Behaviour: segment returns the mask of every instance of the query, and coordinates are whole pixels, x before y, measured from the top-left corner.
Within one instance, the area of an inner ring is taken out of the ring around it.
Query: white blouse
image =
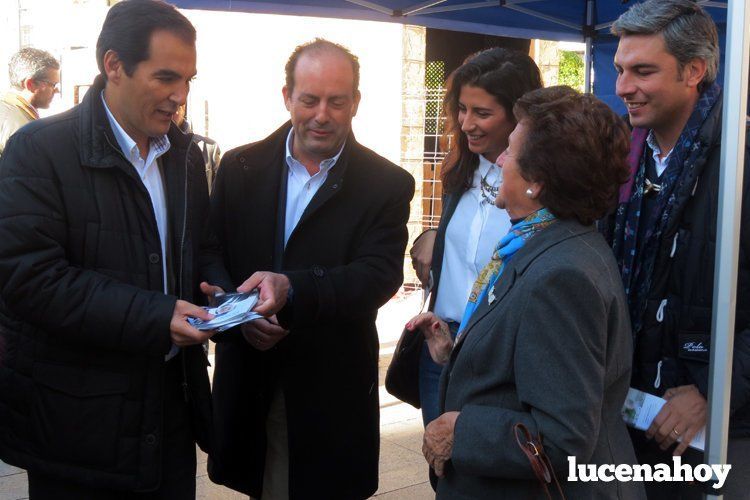
[[[472,181],[472,187],[463,194],[447,227],[438,293],[434,309],[435,314],[445,320],[460,322],[472,287],[479,273],[489,261],[500,238],[506,234],[511,226],[510,219],[506,211],[486,202],[482,192],[481,183],[482,177],[490,186],[498,186],[502,181],[502,169],[480,155],[479,164]]]

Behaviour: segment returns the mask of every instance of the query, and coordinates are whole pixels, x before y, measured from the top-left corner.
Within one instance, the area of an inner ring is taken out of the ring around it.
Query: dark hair
[[[586,226],[604,216],[616,203],[619,186],[627,180],[629,173],[627,158],[630,146],[630,134],[624,121],[604,103],[592,95],[580,93],[567,86],[557,86],[529,92],[517,101],[514,107],[514,114],[517,120],[528,126],[525,141],[518,155],[518,163],[521,176],[528,181],[542,183],[543,187],[539,195],[540,203],[561,219],[575,219]]]
[[[23,90],[24,86],[24,81],[28,79],[41,80],[49,77],[47,73],[51,70],[60,70],[60,63],[48,52],[43,50],[30,47],[25,47],[12,56],[9,62],[9,82],[11,86],[19,90]]]
[[[720,57],[718,36],[716,26],[712,18],[702,7],[692,0],[648,0],[642,3],[634,4],[612,24],[611,32],[619,37],[630,35],[647,35],[662,34],[668,52],[676,58],[681,69],[690,61],[696,57],[706,61],[706,74],[698,86],[700,92],[716,80]]]
[[[353,95],[357,95],[360,78],[360,66],[358,57],[353,54],[345,47],[336,43],[321,38],[317,38],[310,42],[297,46],[290,56],[285,66],[285,83],[289,94],[291,95],[295,86],[294,73],[298,59],[307,52],[323,53],[324,52],[338,52],[351,62],[353,73]]]
[[[443,107],[446,118],[446,130],[444,139],[449,138],[451,146],[441,168],[441,178],[444,192],[462,191],[471,188],[472,177],[479,161],[478,156],[469,150],[467,139],[458,122],[458,107],[461,88],[466,85],[479,87],[494,97],[505,110],[509,120],[513,117],[513,106],[517,99],[527,92],[542,87],[542,79],[538,68],[532,59],[522,52],[501,48],[493,48],[481,52],[471,57],[450,75]]]
[[[149,52],[151,37],[154,32],[164,30],[174,34],[189,44],[195,44],[196,32],[190,21],[173,6],[160,0],[122,0],[109,9],[97,41],[96,56],[99,72],[106,78],[103,60],[107,51],[111,50],[116,52],[123,65],[126,75],[131,76],[137,65],[150,57]]]

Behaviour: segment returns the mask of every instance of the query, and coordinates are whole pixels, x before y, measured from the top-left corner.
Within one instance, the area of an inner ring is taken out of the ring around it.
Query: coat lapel
[[[492,310],[499,304],[512,288],[515,283],[517,274],[516,269],[509,263],[508,268],[506,268],[493,287],[492,294],[488,294],[488,296],[484,297],[471,317],[463,335],[459,338],[454,349],[455,352],[462,343],[476,323],[480,321]],[[490,300],[491,296],[495,298]]]
[[[318,190],[305,209],[295,229],[304,224],[307,220],[311,218],[314,213],[334,196],[342,191],[344,179],[344,173],[346,169],[346,165],[341,156],[335,166],[330,170],[324,183]]]
[[[244,214],[242,225],[247,229],[242,231],[244,244],[263,248],[263,255],[271,257],[262,263],[268,269],[276,270],[282,261],[285,210],[278,208],[285,206],[286,193],[282,191],[282,180],[286,174],[285,161],[285,141],[292,123],[287,122],[259,145],[260,150],[239,153],[236,162],[242,172],[238,179],[241,184],[242,201],[238,206],[238,211]],[[281,248],[279,249],[278,232],[281,231]]]
[[[464,343],[466,338],[470,336],[473,328],[479,322],[505,298],[516,282],[523,274],[527,267],[540,255],[552,247],[565,240],[594,230],[593,226],[585,226],[573,221],[559,221],[529,240],[513,257],[493,287],[494,300],[490,300],[490,294],[483,299],[470,319],[464,333],[459,339],[454,348],[454,356],[459,351],[460,345]]]
[[[443,207],[443,214],[441,215],[433,250],[431,270],[433,276],[432,291],[429,307],[433,311],[436,302],[439,289],[445,245],[445,238],[448,225],[464,192],[447,193],[442,197]]]

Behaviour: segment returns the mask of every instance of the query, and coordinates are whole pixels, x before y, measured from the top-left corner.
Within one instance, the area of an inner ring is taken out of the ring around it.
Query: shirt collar
[[[479,160],[478,168],[477,169],[480,175],[483,177],[488,174],[489,170],[496,164],[488,160],[483,155],[479,154],[478,156]]]
[[[654,158],[658,158],[662,153],[660,148],[656,140],[653,130],[649,130],[649,132],[647,136],[646,141],[648,145],[654,153]],[[664,157],[663,161],[667,160],[672,151],[670,150]]]
[[[286,142],[286,153],[285,157],[288,166],[291,166],[293,162],[301,163],[294,158],[291,151],[292,149],[294,133],[294,128],[292,127],[289,132]],[[346,144],[345,140],[336,155],[331,158],[321,161],[320,166],[320,172],[326,172],[332,168],[336,163],[341,155]]]
[[[30,119],[39,119],[39,114],[35,107],[28,102],[20,93],[13,91],[8,91],[2,99],[7,103],[17,107],[23,111]]]
[[[140,152],[136,143],[119,124],[111,112],[104,97],[104,90],[101,93],[101,99],[110,124],[118,144],[122,151],[131,162],[135,159],[140,157]],[[169,150],[171,145],[168,136],[164,135],[159,137],[150,138],[150,149],[147,160],[158,158]],[[147,164],[151,162],[147,161]]]

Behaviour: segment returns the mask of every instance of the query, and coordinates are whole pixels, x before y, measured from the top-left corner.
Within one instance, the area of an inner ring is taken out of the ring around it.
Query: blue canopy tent
[[[181,8],[297,15],[394,22],[419,25],[434,28],[510,37],[586,42],[587,48],[586,87],[619,112],[624,113],[624,106],[614,93],[615,72],[611,64],[618,40],[608,34],[611,24],[628,6],[620,0],[486,0],[482,1],[454,0],[430,0],[417,3],[413,0],[285,0],[277,2],[260,2],[252,0],[175,0],[174,4]],[[726,1],[704,1],[699,1],[712,15],[718,25],[723,51],[724,34],[726,30]],[[595,79],[591,82],[592,66]]]
[[[248,0],[170,0],[181,8],[327,17],[405,23],[435,28],[512,37],[586,42],[586,89],[594,93],[617,110],[624,111],[622,104],[614,94],[615,73],[612,62],[618,41],[609,35],[610,24],[636,0],[423,0],[283,0],[271,2]],[[712,15],[719,29],[723,62],[724,103],[719,219],[711,358],[710,405],[707,451],[707,462],[712,463],[725,463],[729,408],[729,397],[734,326],[742,180],[743,172],[748,65],[750,58],[750,0],[730,0],[726,1],[696,0]]]

